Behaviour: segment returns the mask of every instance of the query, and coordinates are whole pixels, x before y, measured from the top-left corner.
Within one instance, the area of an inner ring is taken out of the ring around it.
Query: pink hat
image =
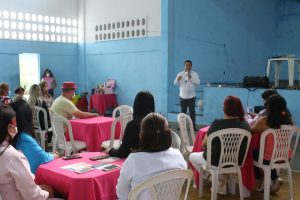
[[[77,87],[75,83],[73,82],[64,82],[62,86],[61,85],[61,89],[77,89]]]

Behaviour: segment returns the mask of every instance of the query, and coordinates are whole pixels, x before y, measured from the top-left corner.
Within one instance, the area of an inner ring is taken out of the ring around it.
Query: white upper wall
[[[104,24],[126,20],[136,19],[146,17],[147,21],[147,36],[160,36],[161,32],[161,0],[86,0],[85,3],[85,34],[86,42],[91,42],[95,41],[95,26],[100,24]]]
[[[85,39],[86,42],[95,42],[95,26],[101,24],[109,23],[128,20],[146,18],[147,24],[146,36],[160,36],[161,32],[161,0],[0,0],[0,9],[3,13],[4,10],[11,12],[13,11],[17,13],[19,12],[46,16],[61,17],[75,19],[77,19],[78,25],[78,39],[81,43]],[[83,30],[85,30],[85,35],[83,34]]]
[[[1,10],[5,10],[19,12],[27,12],[33,14],[38,14],[51,16],[60,17],[64,17],[68,18],[77,19],[77,0],[0,0],[0,8]]]
[[[79,5],[78,0],[10,0],[8,1],[0,0],[0,39],[27,40],[54,42],[66,42],[70,43],[72,42],[76,43],[78,40],[78,12]],[[79,38],[81,42],[83,37]]]

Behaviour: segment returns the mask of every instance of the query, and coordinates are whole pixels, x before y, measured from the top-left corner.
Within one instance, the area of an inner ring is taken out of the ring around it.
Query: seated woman
[[[209,128],[205,137],[202,145],[205,150],[203,152],[199,152],[191,153],[189,159],[193,166],[198,169],[202,166],[205,168],[207,163],[207,148],[206,150],[207,142],[207,137],[214,132],[220,130],[228,128],[239,128],[244,129],[250,132],[250,128],[248,124],[244,118],[244,112],[242,104],[239,98],[234,96],[229,96],[225,98],[223,110],[224,114],[224,119],[218,119],[214,120]],[[215,140],[217,141],[213,141],[212,150],[211,148],[212,156],[211,161],[212,165],[218,166],[219,161],[221,148],[220,141]],[[219,176],[219,182],[218,193],[226,195],[227,191],[226,184],[226,180],[224,176]],[[243,155],[245,151],[241,150],[240,153]],[[243,143],[248,141],[243,141],[242,146],[243,148]]]
[[[13,97],[13,101],[16,101],[20,99],[27,101],[27,100],[24,96],[25,89],[23,87],[19,86],[19,87],[15,89],[14,94],[15,92],[15,96]]]
[[[48,109],[52,107],[51,106],[53,102],[53,98],[48,92],[48,86],[46,81],[43,81],[39,83],[40,88],[41,92],[41,97],[40,95],[41,100],[45,101],[46,105],[47,105]]]
[[[291,115],[287,108],[286,100],[281,96],[277,94],[273,94],[266,101],[265,105],[267,114],[267,116],[261,118],[253,125],[252,130],[253,134],[261,134],[266,130],[270,128],[279,129],[281,125],[293,125]],[[266,148],[264,154],[264,163],[269,164],[273,149],[274,143],[274,138],[270,135],[266,137]],[[271,171],[272,186],[271,184],[271,192],[276,192],[280,189],[281,181],[277,174],[276,168]],[[262,182],[263,175],[258,167],[254,167],[255,173],[255,177],[260,183],[258,186],[258,190],[262,190],[263,185]],[[259,153],[259,147],[254,147],[253,154],[254,159],[258,161]]]
[[[128,199],[128,195],[130,190],[147,179],[158,174],[168,170],[175,169],[186,169],[187,165],[180,151],[171,147],[172,139],[171,135],[171,131],[166,120],[162,115],[155,113],[150,113],[143,119],[141,123],[140,142],[140,148],[135,152],[130,154],[122,166],[119,177],[117,187],[117,195],[120,200],[124,199]],[[150,199],[146,192],[142,192],[140,199]]]
[[[40,188],[34,181],[34,175],[30,171],[28,162],[23,154],[10,145],[12,139],[17,133],[15,113],[10,107],[6,105],[2,105],[0,108],[0,173],[0,194],[3,200],[21,200],[25,199],[38,200],[43,200],[49,198],[49,192]],[[52,193],[50,196],[52,197]]]
[[[40,85],[35,84],[30,87],[29,94],[28,104],[29,104],[32,110],[34,108],[34,106],[38,106],[43,108],[46,110],[47,114],[47,119],[49,127],[51,127],[50,124],[51,124],[50,120],[50,116],[47,104],[46,103],[41,97],[41,90],[39,86]],[[41,123],[40,125],[42,130],[45,130],[44,117],[44,116],[40,111],[39,115],[39,119]]]
[[[278,94],[276,90],[272,89],[268,89],[264,91],[261,95],[262,99],[263,99],[264,105],[265,108],[258,113],[259,114],[252,113],[248,113],[246,116],[246,118],[251,128],[255,123],[255,122],[261,118],[262,117],[268,116],[267,115],[266,105],[266,101],[271,95]]]
[[[5,83],[1,83],[0,86],[0,105],[5,104],[9,104],[13,101],[12,100],[8,95],[9,93],[9,85]]]
[[[117,149],[111,148],[113,149],[109,150],[109,155],[115,157],[125,158],[134,150],[138,149],[139,147],[139,138],[140,126],[141,122],[146,115],[150,113],[155,111],[154,97],[153,96],[150,92],[146,91],[140,91],[136,96],[134,101],[133,112],[133,120],[129,122],[128,123],[125,129],[123,138],[121,146]]]
[[[18,132],[14,138],[12,142],[13,146],[18,150],[22,151],[28,160],[30,164],[31,173],[35,173],[39,165],[52,161],[54,158],[58,158],[59,155],[56,153],[48,153],[43,150],[34,138],[34,131],[32,119],[32,111],[29,105],[23,99],[18,101],[14,102],[10,105],[14,110],[16,112],[16,116]]]

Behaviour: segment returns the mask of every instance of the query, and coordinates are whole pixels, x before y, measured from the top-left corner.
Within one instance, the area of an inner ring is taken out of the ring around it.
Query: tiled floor
[[[280,189],[277,193],[273,194],[270,195],[270,200],[288,200],[289,198],[289,188],[287,180],[286,172],[282,172],[280,176],[283,178],[284,182]],[[300,189],[299,191],[300,185],[300,173],[298,172],[293,172],[292,177],[293,175],[293,184],[294,200],[299,200],[300,198]],[[262,192],[252,191],[250,197],[251,198],[244,198],[247,200],[263,200],[263,194]],[[188,200],[199,200],[198,193],[197,189],[190,187],[189,193],[188,196]],[[218,195],[218,200],[239,200],[239,195],[237,191],[237,194],[233,196],[232,195],[222,196]],[[204,186],[204,194],[201,200],[210,200],[211,196],[210,186]],[[238,190],[238,187],[236,187],[236,190]]]
[[[293,186],[294,200],[300,200],[300,148],[300,144],[298,144],[298,148],[295,154],[293,162],[291,163],[291,167],[293,170]],[[285,170],[282,170],[280,176],[284,181],[284,182],[280,189],[277,193],[273,194],[270,195],[270,200],[288,200],[289,198],[289,187],[286,172]],[[250,197],[251,198],[244,198],[247,200],[263,200],[263,192],[253,191],[252,190]],[[188,200],[194,200],[199,199],[197,189],[190,187],[189,193],[188,196]],[[233,196],[232,195],[222,196],[218,195],[218,200],[239,200],[239,195],[237,191],[237,194]],[[205,186],[204,189],[204,194],[202,198],[200,199],[204,200],[210,200],[211,196],[211,191],[209,186]],[[169,122],[171,129],[177,133],[179,133],[178,127],[178,123],[174,122]],[[204,127],[200,125],[196,127],[199,128]],[[238,187],[236,187],[236,190],[238,190]]]

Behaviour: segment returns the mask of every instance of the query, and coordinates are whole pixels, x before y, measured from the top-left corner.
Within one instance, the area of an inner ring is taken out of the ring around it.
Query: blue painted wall
[[[0,40],[0,67],[1,71],[0,76],[0,82],[7,82],[10,86],[10,90],[12,91],[19,86],[19,54],[24,53],[33,53],[40,54],[40,67],[42,72],[45,67],[49,67],[53,72],[57,80],[59,86],[64,82],[65,81],[77,81],[80,74],[77,73],[78,65],[77,66],[78,59],[77,44],[56,43],[38,42],[25,41],[7,40]],[[55,92],[57,96],[60,93],[59,87],[58,87]]]
[[[172,56],[169,67],[169,73],[168,77],[169,83],[169,95],[173,97],[178,97],[178,88],[174,87],[172,83],[178,71],[183,70],[183,61],[190,58],[193,62],[193,69],[199,73],[202,84],[209,82],[242,82],[244,75],[256,75],[261,76],[265,74],[266,59],[272,55],[276,46],[275,34],[276,26],[276,3],[272,0],[255,0],[251,1],[245,0],[233,0],[229,1],[213,0],[191,0],[189,1],[168,1],[173,4],[173,8],[169,12],[173,13],[174,20],[172,30],[169,30],[173,40],[174,48],[170,50]],[[178,98],[168,98],[169,111],[179,111]],[[201,96],[202,87],[198,87],[198,92],[197,97]]]
[[[300,56],[299,34],[300,26],[300,2],[296,0],[278,0],[277,7],[276,22],[277,20],[276,37],[276,53],[274,53],[278,55],[287,54],[293,54],[299,58]],[[287,80],[288,78],[287,68],[287,64],[283,63],[282,71],[280,77]],[[299,79],[298,73],[298,69],[296,67],[295,72],[295,79]]]
[[[220,0],[191,0],[187,1],[167,0],[161,0],[162,28],[161,37],[152,37],[95,43],[77,44],[31,42],[27,41],[0,40],[0,55],[1,69],[0,80],[9,83],[13,89],[19,85],[18,53],[39,53],[41,69],[49,66],[55,74],[59,85],[64,81],[76,81],[81,91],[88,91],[92,88],[110,78],[117,79],[118,104],[127,104],[132,105],[134,97],[138,91],[145,89],[150,90],[155,96],[157,111],[164,113],[179,112],[178,97],[178,87],[173,86],[173,81],[177,73],[183,69],[183,61],[190,58],[193,62],[193,70],[199,72],[202,84],[197,90],[197,97],[206,98],[208,94],[203,93],[203,86],[208,82],[241,82],[244,75],[264,75],[267,58],[276,54],[289,53],[299,55],[300,47],[298,43],[298,33],[300,29],[299,4],[296,0],[255,0],[251,1],[243,0],[224,1]],[[203,111],[204,118],[207,113]],[[60,93],[58,88],[56,94]],[[216,117],[210,114],[209,117]]]
[[[202,124],[210,124],[214,119],[223,117],[223,103],[226,96],[230,95],[237,96],[240,98],[245,109],[248,106],[254,107],[255,106],[263,105],[263,100],[262,102],[261,94],[265,89],[258,89],[254,91],[251,91],[245,88],[231,88],[221,87],[223,88],[215,87],[204,87],[204,116],[200,119]],[[285,90],[281,89],[276,91],[283,96],[287,102],[288,107],[293,117],[295,124],[299,126],[300,124],[300,111],[299,102],[300,90]]]
[[[161,58],[161,37],[150,37],[144,38],[112,41],[108,42],[90,43],[85,44],[85,51],[86,75],[87,87],[90,89],[96,86],[110,78],[117,80],[117,86],[116,90],[118,94],[117,96],[119,104],[124,104],[133,105],[133,101],[136,94],[141,90],[149,90],[154,95],[156,103],[156,110],[161,111],[163,106],[162,99],[163,91],[161,90],[162,80],[161,73],[162,75]]]

